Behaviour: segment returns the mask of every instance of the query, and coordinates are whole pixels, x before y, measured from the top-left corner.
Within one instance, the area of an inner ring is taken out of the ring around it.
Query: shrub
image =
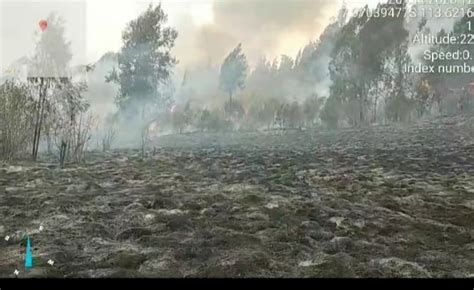
[[[8,81],[0,86],[0,157],[8,160],[13,158],[19,153],[25,152],[33,139],[33,115],[35,111],[34,101],[29,93],[27,86],[22,84],[17,84],[11,81]]]
[[[198,123],[197,127],[202,131],[214,132],[218,132],[227,131],[232,129],[232,122],[227,120],[217,111],[209,111],[208,109],[204,109],[201,113],[201,116]]]

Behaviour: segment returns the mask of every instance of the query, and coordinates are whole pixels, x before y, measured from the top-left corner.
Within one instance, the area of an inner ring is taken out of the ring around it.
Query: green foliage
[[[167,16],[162,9],[159,3],[155,8],[150,4],[146,11],[137,18],[128,24],[122,35],[123,45],[118,55],[118,70],[113,70],[109,75],[106,80],[118,83],[120,87],[117,102],[121,110],[128,109],[136,113],[146,106],[163,104],[162,95],[160,91],[160,87],[167,84],[172,69],[177,62],[175,58],[170,54],[177,37],[177,31],[170,27],[165,26],[167,21]]]
[[[353,17],[342,29],[336,42],[332,54],[332,59],[329,65],[329,69],[330,77],[333,83],[330,88],[330,99],[346,100],[352,98],[361,100],[367,95],[364,90],[366,87],[366,77],[363,73],[363,65],[361,56],[363,49],[363,44],[360,39],[360,32],[367,20],[366,17]],[[330,106],[335,104],[331,100]]]
[[[22,84],[17,84],[11,81],[8,81],[0,85],[0,158],[5,159],[12,159],[19,153],[23,153],[31,143],[33,135],[32,132],[34,128],[32,122],[35,103],[30,94],[27,86]]]
[[[221,67],[219,84],[222,90],[229,94],[230,99],[230,103],[232,103],[232,97],[237,89],[243,89],[245,86],[245,82],[247,75],[248,65],[246,57],[242,51],[242,46],[240,43],[225,59]]]
[[[404,71],[403,66],[411,64],[411,58],[408,52],[408,41],[404,41],[392,50],[388,57],[387,63],[391,64],[384,72],[386,77],[385,84],[388,100],[386,103],[386,116],[388,120],[395,122],[405,122],[410,116],[412,106],[406,104],[415,105],[414,99],[421,97],[416,95],[416,82],[413,82],[414,76],[411,74]],[[393,108],[390,106],[396,106]]]
[[[403,66],[411,63],[408,51],[408,38],[409,34],[405,27],[405,19],[406,1],[400,3],[391,2],[378,5],[378,9],[400,9],[401,13],[393,17],[369,17],[367,5],[364,14],[352,17],[347,24],[343,26],[335,43],[329,68],[332,84],[330,90],[330,97],[324,109],[324,121],[329,126],[334,126],[339,117],[344,117],[349,124],[354,126],[365,124],[369,121],[368,115],[371,110],[376,110],[379,97],[402,98],[409,98],[409,89],[406,81],[407,77],[403,71]],[[338,105],[343,105],[342,110],[346,115],[339,116],[334,107]],[[395,106],[404,102],[400,100],[389,103]]]
[[[51,116],[52,120],[51,129],[54,135],[55,142],[59,150],[61,168],[67,161],[81,162],[88,142],[91,138],[90,132],[94,126],[94,118],[86,113],[89,108],[89,103],[84,99],[83,95],[87,88],[86,83],[72,83],[68,82],[61,85],[60,89],[57,95],[58,97],[54,112]]]

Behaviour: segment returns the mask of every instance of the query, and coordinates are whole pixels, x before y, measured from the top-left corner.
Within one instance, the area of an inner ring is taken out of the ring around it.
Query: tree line
[[[240,43],[227,57],[216,72],[215,78],[219,78],[219,86],[229,99],[221,108],[202,108],[184,103],[177,112],[169,116],[168,120],[177,132],[197,130],[219,131],[232,129],[281,128],[298,128],[320,126],[332,128],[343,126],[357,127],[385,123],[406,123],[435,114],[451,115],[458,114],[473,114],[473,98],[468,89],[471,79],[470,74],[462,73],[445,74],[441,73],[412,73],[405,68],[419,63],[428,64],[421,53],[414,53],[413,33],[436,34],[440,37],[449,33],[457,37],[470,34],[471,15],[466,15],[455,21],[453,27],[442,29],[438,32],[430,30],[427,18],[413,19],[403,12],[410,8],[406,1],[389,1],[380,4],[374,9],[402,11],[389,17],[372,17],[368,6],[364,7],[354,16],[350,17],[346,7],[342,7],[337,15],[322,33],[318,40],[305,46],[294,59],[286,55],[277,60],[270,61],[264,58],[250,71]],[[438,52],[446,52],[460,50],[472,52],[472,46],[465,44],[433,45],[426,50]],[[450,64],[460,64],[464,61],[436,61],[434,67]],[[193,98],[190,90],[188,98]],[[431,19],[436,25],[437,19]]]
[[[122,36],[123,45],[117,55],[117,67],[111,71],[103,81],[118,85],[118,93],[115,98],[118,111],[103,130],[102,144],[103,150],[109,150],[118,130],[126,130],[133,119],[140,124],[136,133],[143,154],[150,136],[150,124],[159,124],[160,129],[168,127],[179,133],[190,131],[216,131],[322,127],[361,126],[390,122],[405,123],[433,114],[468,114],[473,112],[472,98],[466,89],[471,80],[468,74],[419,74],[407,72],[404,68],[408,65],[426,62],[421,56],[412,53],[411,31],[407,28],[413,20],[405,18],[405,12],[392,17],[373,18],[366,12],[348,18],[347,8],[343,6],[317,40],[305,45],[295,58],[285,55],[277,60],[261,59],[251,70],[244,52],[245,43],[239,44],[231,51],[218,68],[209,67],[208,74],[217,89],[203,92],[190,81],[191,76],[186,73],[180,85],[174,84],[171,78],[178,60],[171,54],[179,32],[167,25],[167,15],[159,4],[150,7],[125,27]],[[0,85],[0,153],[2,158],[11,159],[28,153],[36,160],[40,143],[51,153],[56,152],[61,164],[82,159],[94,126],[93,116],[88,113],[89,105],[83,96],[87,89],[87,82],[68,74],[72,54],[64,35],[64,29],[60,19],[51,15],[48,30],[39,36],[34,56],[27,60],[32,73],[26,83],[16,80],[9,80]],[[455,35],[468,33],[470,19],[468,14],[454,23],[453,27],[436,32],[441,36],[449,32]],[[217,95],[223,101],[214,106],[191,103],[196,93]],[[472,50],[470,45],[433,45],[430,49],[434,51]],[[407,1],[390,1],[378,4],[378,8],[407,10]],[[433,33],[427,25],[428,19],[417,19],[416,32]],[[84,65],[82,76],[94,67]],[[194,73],[205,75],[207,71],[201,70]],[[182,97],[180,102],[175,101],[178,94]],[[434,65],[445,65],[440,61]]]

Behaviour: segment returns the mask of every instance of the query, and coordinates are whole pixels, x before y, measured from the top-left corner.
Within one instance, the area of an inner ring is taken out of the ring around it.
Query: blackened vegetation
[[[320,37],[320,41],[306,46],[295,60],[287,56],[271,63],[264,59],[250,72],[244,52],[245,44],[238,45],[224,61],[215,79],[222,101],[213,107],[195,106],[191,99],[197,91],[185,75],[181,92],[185,102],[172,104],[166,91],[176,61],[171,52],[178,32],[166,26],[167,18],[160,5],[150,7],[129,24],[123,34],[123,47],[117,55],[118,68],[108,74],[107,81],[118,84],[117,104],[119,110],[103,128],[104,134],[95,151],[86,150],[94,124],[83,95],[88,86],[80,82],[55,82],[56,78],[33,78],[28,84],[10,80],[0,86],[0,166],[0,236],[11,235],[9,240],[0,239],[0,277],[11,277],[15,268],[22,268],[23,235],[28,234],[33,242],[36,266],[21,277],[474,277],[473,97],[467,76],[411,75],[403,72],[402,67],[415,61],[409,51],[409,34],[404,17],[372,18],[365,13],[347,20],[345,7]],[[66,68],[71,57],[61,29],[52,30],[63,43],[60,64]],[[115,136],[136,138],[135,149],[114,149]],[[462,33],[468,19],[462,18],[453,25],[453,32]],[[47,40],[38,44],[37,57],[48,53]],[[179,134],[162,136],[168,124]],[[405,1],[379,5],[406,8]],[[47,145],[47,154],[38,154],[41,145]],[[426,20],[421,20],[417,30],[425,30]],[[46,263],[49,258],[55,261],[54,268]],[[94,66],[86,66],[86,74]]]
[[[379,126],[368,129],[352,129],[336,132],[311,132],[206,134],[178,135],[159,138],[154,155],[150,150],[143,159],[139,150],[89,154],[85,164],[61,170],[51,166],[50,162],[4,164],[0,169],[0,201],[1,235],[12,235],[10,242],[1,241],[0,277],[12,276],[13,269],[21,266],[22,260],[18,253],[23,232],[29,232],[35,247],[36,266],[24,277],[359,277],[472,277],[474,269],[473,242],[474,140],[472,119],[451,118],[415,125],[409,128]],[[53,268],[45,263],[50,257],[56,261]],[[41,222],[46,230],[40,233],[35,230]]]

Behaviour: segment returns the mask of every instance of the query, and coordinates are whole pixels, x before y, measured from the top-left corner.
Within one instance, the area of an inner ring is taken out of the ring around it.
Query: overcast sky
[[[176,45],[175,54],[180,61],[180,66],[185,67],[207,62],[219,63],[231,49],[241,42],[251,62],[255,62],[260,57],[265,56],[272,59],[284,53],[294,57],[299,49],[311,40],[315,40],[340,7],[342,0],[166,0],[162,0],[163,7],[169,18],[169,24],[176,28],[179,34]],[[122,31],[128,22],[144,11],[149,3],[157,1],[123,0],[47,1],[41,0],[32,1],[0,0],[0,64],[3,70],[13,61],[33,52],[35,40],[41,32],[37,23],[54,11],[66,21],[66,38],[71,41],[71,46],[74,57],[73,64],[82,64],[97,61],[104,53],[120,49]],[[368,2],[372,4],[377,0],[351,1],[347,1],[349,7],[362,5]]]

